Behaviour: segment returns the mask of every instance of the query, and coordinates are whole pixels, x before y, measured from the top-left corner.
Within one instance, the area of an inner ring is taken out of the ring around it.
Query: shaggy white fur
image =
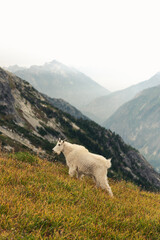
[[[107,171],[111,166],[111,159],[107,159],[100,155],[95,154],[91,153],[84,147],[80,145],[74,144],[68,143],[70,142],[62,141],[60,138],[56,146],[52,150],[58,154],[63,153],[66,159],[67,166],[69,167],[69,174],[72,178],[76,174],[77,178],[81,178],[83,175],[87,175],[92,176],[96,183],[96,186],[99,187],[99,186],[103,189],[107,190],[110,196],[113,197],[113,194],[111,189],[108,183],[107,175]]]

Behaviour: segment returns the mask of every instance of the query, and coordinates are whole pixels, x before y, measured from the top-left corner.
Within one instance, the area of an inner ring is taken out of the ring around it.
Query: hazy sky
[[[124,88],[149,78],[160,70],[160,0],[0,0],[0,66],[2,67],[17,64],[21,66],[40,65],[55,59],[65,64],[73,66],[87,74],[99,83],[112,91]]]

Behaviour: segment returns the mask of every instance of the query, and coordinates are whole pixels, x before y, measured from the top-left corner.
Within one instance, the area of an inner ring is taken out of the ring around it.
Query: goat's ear
[[[61,139],[61,138],[59,138],[58,140],[60,143]]]
[[[64,143],[67,139],[64,139],[63,142]]]

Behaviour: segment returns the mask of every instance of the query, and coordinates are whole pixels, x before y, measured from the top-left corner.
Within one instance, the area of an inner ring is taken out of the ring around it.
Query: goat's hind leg
[[[105,177],[103,180],[102,178],[100,182],[100,186],[103,190],[104,189],[108,192],[111,197],[113,197],[113,193],[110,186],[109,186],[107,178]]]
[[[96,183],[96,184],[97,189],[100,185],[99,181],[97,180],[95,176],[92,176],[93,181]]]
[[[113,193],[110,186],[109,185],[107,181],[105,184],[105,188],[108,192],[111,197],[113,197]]]
[[[80,172],[78,171],[77,170],[76,175],[77,179],[83,180],[82,179],[84,176],[85,175]]]

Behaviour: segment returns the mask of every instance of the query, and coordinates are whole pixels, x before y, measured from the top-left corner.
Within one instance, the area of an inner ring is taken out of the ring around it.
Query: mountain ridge
[[[83,107],[82,111],[93,120],[102,125],[103,125],[104,120],[105,121],[121,106],[132,99],[139,93],[145,89],[159,85],[160,85],[160,72],[157,72],[154,76],[149,79],[139,83],[131,86],[125,89],[108,94],[110,95],[100,97],[96,99],[95,99],[87,105]]]
[[[144,189],[155,191],[160,190],[160,175],[154,171],[154,170],[141,154],[130,146],[125,144],[122,138],[118,135],[102,127],[90,120],[76,119],[72,116],[52,106],[44,97],[41,93],[40,93],[27,82],[12,74],[0,69],[0,82],[5,83],[7,87],[3,88],[4,97],[9,88],[14,101],[12,104],[13,112],[8,112],[8,108],[1,108],[0,115],[0,141],[3,149],[9,147],[10,147],[15,151],[23,150],[32,151],[43,157],[53,161],[55,159],[52,153],[52,149],[55,145],[59,137],[63,138],[67,138],[69,142],[80,144],[85,146],[90,151],[94,153],[100,154],[107,158],[112,158],[112,167],[109,171],[109,176],[119,179],[125,179],[133,182],[140,186],[141,185]],[[7,106],[11,103],[5,98],[1,99],[0,106]],[[58,159],[62,161],[65,161],[61,155]]]
[[[50,62],[43,65],[39,66],[34,65],[28,68],[17,70],[17,68],[9,67],[16,75],[29,82],[39,91],[42,92],[52,98],[52,97],[57,98],[61,98],[68,102],[75,107],[81,110],[81,107],[89,102],[96,97],[106,95],[111,92],[100,85],[89,77],[83,73],[79,71],[74,68],[69,67],[55,60]]]
[[[64,100],[60,98],[51,98],[44,94],[42,94],[49,103],[55,107],[56,107],[64,112],[69,114],[77,119],[89,119],[84,115],[80,112],[80,111]]]
[[[122,136],[127,143],[132,145],[139,150],[158,171],[160,171],[160,150],[159,145],[160,137],[159,139],[160,120],[159,122],[160,116],[160,94],[159,96],[160,89],[160,85],[155,87],[146,89],[139,93],[135,98],[121,106],[105,123],[104,121],[104,126],[111,129],[111,130],[116,132]]]

